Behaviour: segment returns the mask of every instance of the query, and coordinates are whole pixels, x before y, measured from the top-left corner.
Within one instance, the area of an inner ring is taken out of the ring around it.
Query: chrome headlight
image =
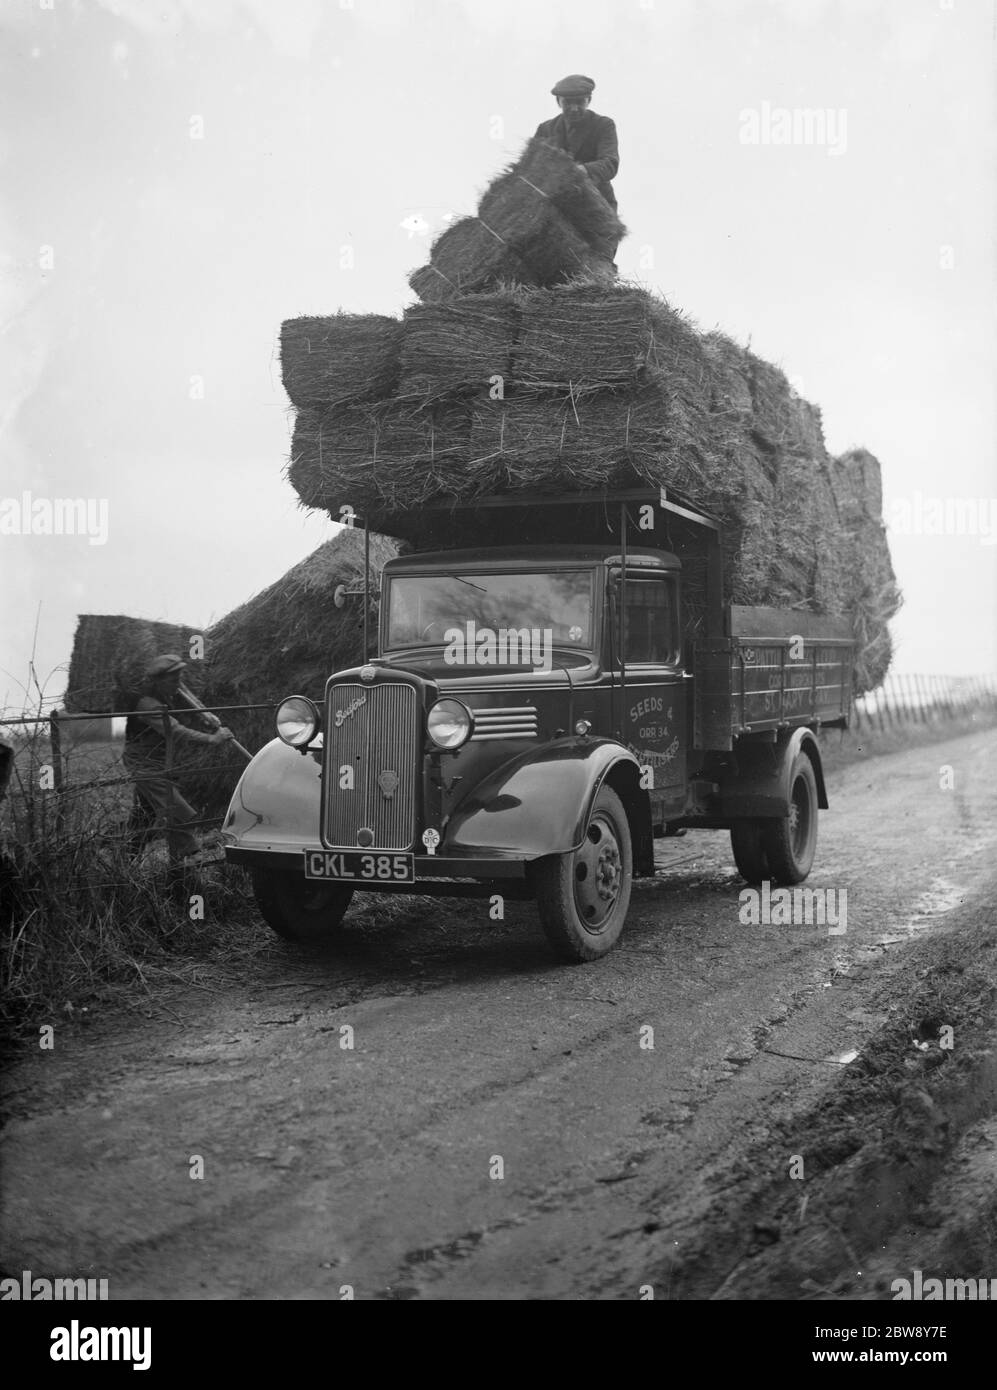
[[[468,709],[459,701],[452,699],[440,699],[430,708],[427,719],[427,731],[430,738],[438,747],[449,750],[455,749],[463,745],[471,735],[473,728],[473,719]]]
[[[304,748],[310,743],[318,730],[320,722],[319,712],[313,702],[305,697],[293,696],[284,700],[278,705],[275,716],[277,733],[281,740],[294,748]]]

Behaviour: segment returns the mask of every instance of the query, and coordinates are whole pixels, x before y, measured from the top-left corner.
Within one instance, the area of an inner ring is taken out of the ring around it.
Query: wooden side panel
[[[695,648],[694,746],[701,750],[729,750],[739,735],[806,725],[848,724],[852,702],[854,646],[847,621],[774,609],[730,608],[727,615],[727,640],[700,641]]]

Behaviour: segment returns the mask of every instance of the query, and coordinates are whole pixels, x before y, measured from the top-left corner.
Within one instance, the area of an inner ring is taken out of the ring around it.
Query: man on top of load
[[[587,172],[606,201],[615,209],[617,204],[611,183],[619,168],[618,140],[614,120],[588,109],[595,82],[585,75],[573,74],[559,81],[551,90],[557,101],[561,115],[539,124],[534,138],[542,138],[564,150]]]

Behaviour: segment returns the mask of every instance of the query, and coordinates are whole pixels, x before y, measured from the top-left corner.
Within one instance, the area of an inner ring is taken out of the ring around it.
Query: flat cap
[[[572,74],[562,79],[551,89],[551,93],[557,97],[578,96],[590,96],[594,90],[595,84],[593,80],[586,76],[578,74]]]
[[[146,669],[146,676],[153,677],[185,669],[187,664],[177,654],[163,654],[156,657],[151,661]]]

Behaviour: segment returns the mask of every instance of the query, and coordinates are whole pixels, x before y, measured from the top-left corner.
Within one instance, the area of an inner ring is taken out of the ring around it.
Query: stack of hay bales
[[[220,718],[250,751],[256,751],[274,736],[273,707],[284,696],[301,693],[320,702],[328,674],[361,661],[363,624],[362,589],[364,566],[364,532],[347,529],[330,539],[276,582],[205,630],[120,616],[84,615],[79,619],[71,658],[66,706],[74,712],[125,712],[133,706],[149,659],[164,652],[176,652],[186,659],[191,636],[203,636],[204,661],[189,661],[183,682],[211,709],[240,704],[261,706],[251,711],[222,711]],[[209,816],[223,810],[246,762],[226,745],[175,749],[175,766],[183,794]],[[371,581],[376,590],[383,564],[401,551],[398,541],[372,533],[370,540]],[[339,584],[355,591],[340,608],[333,599]],[[371,619],[371,632],[376,632],[376,616]]]
[[[275,705],[280,698],[299,693],[320,703],[328,675],[362,661],[363,613],[364,531],[346,528],[291,569],[283,577],[218,621],[205,633],[206,685],[212,705],[253,704]],[[254,751],[273,736],[272,709],[225,716],[225,720],[246,746]],[[371,584],[376,590],[384,563],[401,552],[398,541],[373,533],[370,538]],[[337,608],[333,597],[340,584],[356,592]],[[376,615],[369,626],[372,635],[376,633]]]
[[[132,708],[150,661],[158,655],[173,653],[188,661],[192,639],[201,636],[201,629],[190,626],[140,619],[122,615],[82,615],[78,621],[69,668],[65,704],[67,711],[100,715],[123,712]],[[197,694],[203,694],[203,673],[194,662],[184,676],[186,683]]]
[[[465,217],[450,227],[432,245],[430,263],[414,272],[408,282],[424,302],[433,303],[511,283],[529,286],[549,286],[586,273],[611,281],[615,247],[626,230],[583,169],[565,152],[542,139],[533,138],[518,161],[491,183],[479,203],[477,217]]]
[[[558,287],[507,286],[407,310],[401,325],[395,395],[343,404],[341,395],[298,411],[288,475],[304,505],[327,509],[334,518],[347,506],[380,530],[404,536],[418,503],[434,500],[470,501],[483,494],[598,489],[645,480],[724,522],[727,601],[853,615],[858,646],[858,690],[872,688],[885,676],[890,654],[887,623],[900,604],[881,518],[878,463],[860,450],[835,461],[826,452],[819,411],[793,391],[783,372],[718,333],[703,335],[664,301],[641,288],[581,277]],[[686,591],[693,635],[700,629],[705,601],[705,568],[691,558],[686,570]]]

